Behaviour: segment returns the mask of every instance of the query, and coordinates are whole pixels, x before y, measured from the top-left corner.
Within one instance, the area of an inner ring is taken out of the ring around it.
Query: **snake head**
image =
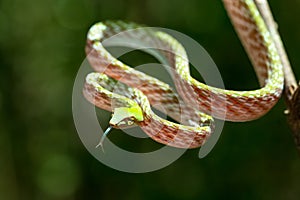
[[[96,147],[96,148],[100,146],[102,147],[103,153],[104,151],[103,146],[103,142],[105,138],[112,128],[128,128],[132,127],[138,122],[143,121],[143,113],[140,107],[136,105],[137,106],[127,107],[123,107],[115,108],[111,119],[109,123],[110,125],[103,134],[99,143]]]
[[[109,123],[113,128],[129,128],[135,125],[136,125],[137,122],[143,121],[143,114],[141,108],[138,106],[127,108],[129,107],[123,107],[115,108],[111,119]]]

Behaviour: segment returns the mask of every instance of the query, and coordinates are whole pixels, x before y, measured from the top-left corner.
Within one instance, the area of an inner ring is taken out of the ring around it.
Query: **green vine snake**
[[[249,91],[242,91],[224,90],[206,85],[193,78],[190,73],[188,57],[182,45],[171,36],[163,32],[157,31],[148,32],[140,30],[137,24],[121,22],[100,22],[90,28],[87,39],[86,51],[89,62],[96,72],[91,73],[87,75],[83,92],[85,98],[98,107],[109,111],[113,113],[110,126],[116,128],[125,128],[137,125],[154,140],[160,143],[180,148],[195,148],[203,145],[214,129],[213,117],[219,118],[231,121],[247,121],[257,119],[269,111],[276,103],[280,97],[283,87],[284,78],[280,58],[264,22],[253,0],[223,0],[225,7],[251,61],[257,75],[261,88]],[[127,36],[150,44],[157,49],[168,49],[157,52],[168,61],[172,70],[172,74],[178,94],[168,85],[155,78],[134,69],[113,57],[101,44],[105,39],[126,30],[135,30]],[[159,104],[163,104],[165,113],[179,123],[171,122],[156,115],[150,107]]]

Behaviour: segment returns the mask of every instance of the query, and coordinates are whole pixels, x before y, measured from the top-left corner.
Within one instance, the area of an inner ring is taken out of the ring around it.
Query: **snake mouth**
[[[129,117],[131,118],[126,118],[121,120],[121,121],[116,122],[111,120],[109,123],[110,126],[117,129],[121,129],[130,128],[136,126],[136,125],[135,121],[133,117]]]

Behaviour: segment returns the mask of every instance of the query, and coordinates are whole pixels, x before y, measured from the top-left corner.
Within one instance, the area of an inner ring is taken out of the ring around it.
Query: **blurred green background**
[[[241,90],[258,87],[254,72],[226,15],[221,1],[173,0],[127,0],[47,0],[43,1],[33,0],[1,0],[0,5],[0,78],[0,199],[6,200],[27,199],[207,199],[300,199],[300,160],[296,152],[290,130],[286,123],[286,118],[283,113],[285,106],[282,100],[265,116],[253,122],[241,123],[226,123],[222,134],[217,144],[211,153],[203,159],[198,158],[198,149],[188,151],[178,160],[168,167],[155,172],[143,174],[129,174],[106,167],[89,154],[79,139],[73,123],[71,104],[72,87],[78,69],[85,56],[84,50],[86,34],[90,26],[96,22],[109,19],[118,19],[136,22],[153,26],[169,28],[182,32],[196,40],[208,51],[218,66],[227,88]],[[300,0],[274,0],[270,2],[292,64],[296,73],[300,78],[300,46]]]

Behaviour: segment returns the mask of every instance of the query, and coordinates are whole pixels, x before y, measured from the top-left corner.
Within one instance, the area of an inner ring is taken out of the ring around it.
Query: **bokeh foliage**
[[[90,26],[96,22],[109,19],[120,19],[160,27],[174,29],[192,37],[205,47],[218,65],[227,88],[241,90],[254,88],[258,86],[253,70],[227,17],[221,1],[173,0],[147,0],[143,1],[137,0],[47,0],[43,1],[33,0],[1,0],[0,5],[0,99],[0,199],[201,199],[300,199],[300,164],[284,114],[285,105],[282,99],[272,111],[259,120],[245,123],[226,123],[220,139],[213,151],[204,159],[198,159],[198,150],[191,150],[173,164],[156,172],[144,174],[129,174],[113,170],[101,164],[89,154],[82,144],[77,134],[73,123],[71,105],[72,86],[77,71],[85,56],[84,50],[86,34]],[[292,64],[299,79],[300,71],[300,58],[299,54],[300,34],[300,0],[272,0],[270,3],[278,24]]]

